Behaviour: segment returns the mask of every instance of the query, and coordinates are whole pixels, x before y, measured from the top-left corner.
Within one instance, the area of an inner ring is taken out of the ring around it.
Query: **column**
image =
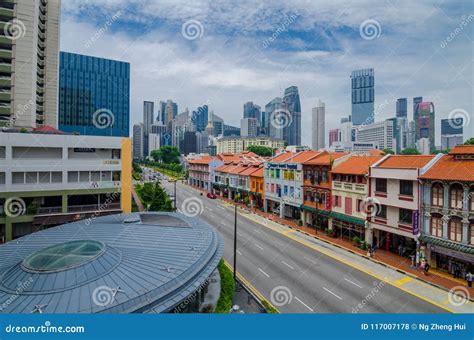
[[[469,202],[469,193],[470,189],[469,185],[465,184],[463,186],[463,210],[465,211],[469,211],[469,206],[468,208]]]
[[[443,204],[443,209],[449,209],[449,182],[443,182],[444,193]]]
[[[265,197],[264,200],[264,212],[268,212],[268,201]]]
[[[468,216],[465,216],[462,220],[462,244],[463,244],[467,245],[468,243],[469,231],[468,233],[469,225],[469,221]]]
[[[431,235],[430,229],[431,221],[431,213],[428,211],[426,209],[423,215],[423,228],[422,233],[426,234],[427,235]],[[444,230],[444,227],[443,228]]]
[[[285,205],[283,201],[281,199],[280,202],[280,218],[284,218],[284,213]]]
[[[5,223],[5,241],[7,242],[12,240],[13,231],[12,230],[12,223],[7,216]]]
[[[449,238],[448,231],[448,224],[450,219],[449,215],[443,215],[442,219],[443,225],[443,239],[447,239]]]
[[[66,194],[62,194],[62,207],[61,212],[63,213],[67,213],[68,211],[68,195]]]

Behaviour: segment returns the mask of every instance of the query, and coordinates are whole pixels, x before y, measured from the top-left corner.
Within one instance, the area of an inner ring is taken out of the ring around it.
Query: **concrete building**
[[[373,67],[368,69],[363,69],[352,71],[350,78],[351,78],[351,94],[352,106],[351,117],[353,125],[366,125],[374,122],[374,105],[375,73]]]
[[[399,118],[407,118],[407,98],[398,98],[396,104],[396,117]]]
[[[58,123],[58,75],[59,41],[60,1],[56,0],[44,1],[19,0],[15,1],[1,1],[0,8],[3,23],[1,32],[5,34],[1,39],[0,56],[2,60],[0,82],[0,126],[33,128],[45,125],[57,127]]]
[[[150,133],[148,137],[148,142],[149,158],[151,155],[152,151],[160,149],[161,145],[161,135],[159,134]]]
[[[417,104],[416,115],[414,119],[415,125],[415,138],[416,142],[420,139],[425,138],[429,139],[430,151],[434,150],[435,138],[435,108],[433,102],[422,102]]]
[[[462,117],[458,118],[448,119],[441,119],[441,149],[444,150],[451,149],[458,145],[463,143],[463,131],[464,121]]]
[[[62,134],[2,132],[0,136],[0,233],[4,240],[8,241],[48,227],[98,215],[131,211],[131,143],[129,138],[67,135]]]
[[[422,189],[422,198],[420,214],[420,229],[422,233],[421,240],[423,244],[421,252],[432,267],[463,279],[468,271],[474,273],[474,145],[460,145],[455,147],[446,155],[438,155],[437,160],[434,164],[421,172],[420,177]]]
[[[284,146],[284,141],[268,137],[262,137],[247,137],[249,138],[242,137],[233,137],[221,138],[217,139],[217,154],[224,153],[228,153],[237,154],[247,150],[248,147],[252,145],[256,145],[268,147],[274,149],[282,149]]]
[[[147,101],[143,101],[143,129],[144,141],[143,145],[144,153],[145,157],[148,157],[150,155],[149,142],[149,135],[151,132],[151,126],[153,125],[154,121],[154,102]]]
[[[241,125],[241,136],[244,137],[257,137],[259,128],[259,121],[255,118],[243,118],[240,123]]]
[[[429,138],[419,138],[416,144],[416,149],[423,155],[427,155],[431,154],[431,147],[430,145],[431,143]]]
[[[331,129],[329,132],[329,147],[332,147],[333,145],[334,144],[341,141],[341,130],[339,129]]]
[[[144,149],[144,128],[143,123],[137,123],[139,124],[134,124],[133,129],[133,159],[143,159],[145,158]]]
[[[319,105],[312,109],[312,148],[315,150],[325,149],[325,104],[319,100],[318,104]]]
[[[379,248],[401,254],[406,257],[415,254],[420,235],[418,220],[418,211],[421,203],[419,175],[431,166],[435,160],[433,155],[387,155],[383,159],[371,166],[369,171],[370,185],[369,197],[371,198],[374,213],[369,218],[369,229],[366,234],[366,239],[369,244],[375,245]]]
[[[366,125],[362,125],[357,128],[356,137],[356,141],[360,143],[374,143],[376,147],[381,150],[385,149],[389,149],[393,150],[394,146],[394,122],[391,120],[386,120]]]

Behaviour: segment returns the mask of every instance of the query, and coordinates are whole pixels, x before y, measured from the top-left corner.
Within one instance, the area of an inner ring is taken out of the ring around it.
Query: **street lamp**
[[[235,283],[236,281],[236,274],[237,256],[237,205],[234,205],[235,209],[234,216],[234,256],[233,261],[234,259],[233,268],[233,275]]]
[[[177,208],[176,201],[177,197],[176,199],[176,189],[177,181],[176,179],[174,180],[169,181],[173,183],[174,183],[174,198],[173,202],[174,200],[173,207],[174,205],[174,210],[175,212]]]

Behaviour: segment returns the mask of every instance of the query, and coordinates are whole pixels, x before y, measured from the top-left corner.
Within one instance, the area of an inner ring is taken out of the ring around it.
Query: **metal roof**
[[[223,252],[223,242],[216,230],[197,218],[190,218],[178,213],[140,213],[112,215],[74,222],[34,233],[12,241],[0,246],[0,313],[29,313],[33,312],[56,313],[122,313],[139,312],[156,313],[168,311],[179,304],[203,284],[216,268]],[[60,267],[55,270],[36,270],[25,265],[24,260],[34,253],[52,246],[76,240],[90,240],[99,242],[105,246],[105,250],[89,261],[82,262],[78,265]]]

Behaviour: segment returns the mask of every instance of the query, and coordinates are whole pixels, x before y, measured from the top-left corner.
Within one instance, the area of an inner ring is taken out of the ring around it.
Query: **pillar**
[[[280,201],[280,218],[284,218],[284,215],[285,205],[283,201]]]
[[[268,201],[265,197],[264,200],[264,212],[268,212]]]
[[[302,225],[305,226],[306,226],[306,212],[303,208],[301,211],[301,215]]]
[[[465,211],[469,211],[469,206],[468,208],[469,202],[469,193],[470,189],[469,185],[465,184],[463,186],[463,210]]]
[[[62,207],[61,212],[63,213],[67,213],[68,211],[68,195],[66,194],[62,194]]]
[[[443,239],[447,239],[449,238],[448,231],[448,224],[450,219],[449,215],[446,214],[442,216],[443,230]]]
[[[7,217],[5,223],[5,241],[7,242],[12,240],[13,234],[12,227],[13,229],[11,220]]]

